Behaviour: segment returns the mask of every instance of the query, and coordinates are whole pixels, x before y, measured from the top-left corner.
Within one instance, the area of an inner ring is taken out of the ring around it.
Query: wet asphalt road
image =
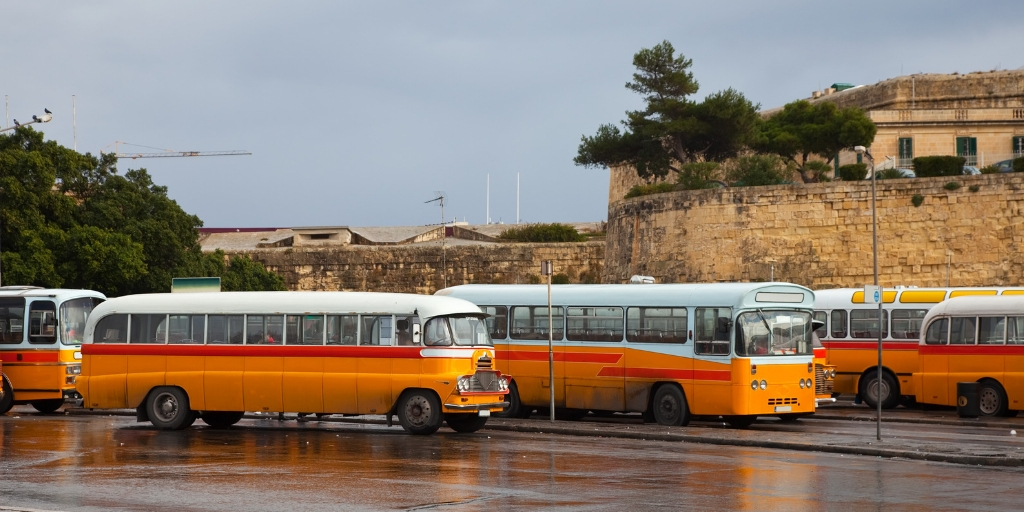
[[[434,436],[416,437],[377,425],[247,419],[231,430],[217,432],[201,425],[179,432],[161,432],[126,416],[40,415],[22,406],[0,419],[0,509],[81,510],[539,510],[858,510],[1017,510],[1024,469],[980,467],[871,457],[685,443],[490,431],[460,436],[444,429]]]

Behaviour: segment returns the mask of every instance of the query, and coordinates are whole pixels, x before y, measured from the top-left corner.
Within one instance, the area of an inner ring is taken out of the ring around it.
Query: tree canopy
[[[644,96],[645,110],[627,111],[622,130],[612,124],[601,125],[594,136],[583,136],[574,163],[588,167],[607,167],[615,165],[628,165],[634,168],[640,177],[665,177],[670,171],[679,172],[681,164],[690,162],[719,161],[735,156],[750,143],[756,135],[759,122],[758,107],[732,88],[710,94],[700,102],[689,99],[700,89],[690,70],[693,61],[677,54],[670,42],[665,41],[649,49],[643,49],[634,55],[633,63],[637,70],[627,88]]]
[[[171,277],[195,277],[222,276],[222,281],[230,282],[232,272],[237,272],[240,289],[284,289],[279,278],[254,262],[241,262],[235,271],[234,260],[225,266],[222,254],[202,255],[198,241],[199,218],[184,212],[176,202],[168,197],[166,187],[155,185],[145,169],[129,170],[123,175],[118,174],[115,156],[82,154],[44,139],[43,134],[28,127],[0,136],[0,270],[3,284],[16,284],[94,289],[112,296],[134,293],[170,291]]]

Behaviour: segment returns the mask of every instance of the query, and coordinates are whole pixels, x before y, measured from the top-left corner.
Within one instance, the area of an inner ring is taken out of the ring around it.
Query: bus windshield
[[[736,354],[742,356],[812,355],[813,351],[811,316],[810,312],[787,310],[759,310],[743,312],[737,318]]]
[[[100,304],[101,300],[94,298],[80,298],[66,301],[60,305],[60,312],[59,323],[61,331],[61,343],[68,345],[80,345],[84,337],[85,324],[95,305]]]
[[[447,345],[470,346],[493,346],[484,318],[476,316],[448,316],[431,319],[426,325],[424,336],[424,344],[428,346],[443,346]]]

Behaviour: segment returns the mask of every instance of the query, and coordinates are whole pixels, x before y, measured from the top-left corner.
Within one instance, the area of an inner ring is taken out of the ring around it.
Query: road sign
[[[881,287],[873,285],[865,285],[864,290],[864,299],[865,303],[873,304],[877,304],[881,302]]]

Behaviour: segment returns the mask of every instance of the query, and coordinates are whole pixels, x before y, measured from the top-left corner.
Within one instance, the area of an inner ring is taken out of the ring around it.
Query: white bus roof
[[[1001,295],[1011,292],[1016,294],[1024,293],[1024,288],[1020,287],[929,287],[925,288],[907,287],[887,287],[883,289],[883,295],[897,294],[893,302],[886,301],[885,306],[890,307],[898,307],[906,309],[925,308],[942,301],[951,296],[962,294],[967,295],[974,294],[979,295],[986,294],[990,296]],[[852,306],[877,307],[874,303],[863,303],[863,288],[835,288],[837,289],[815,290],[815,308],[820,310],[825,309],[844,309]],[[855,295],[859,300],[854,302]]]
[[[298,292],[279,291],[275,292],[221,292],[199,293],[168,293],[132,295],[110,299],[95,308],[90,319],[116,313],[187,314],[382,314],[416,314],[424,319],[442,315],[465,314],[481,314],[480,308],[467,301],[453,298],[410,294],[354,292]]]
[[[702,283],[698,284],[615,284],[593,285],[552,285],[552,303],[561,306],[645,306],[666,307],[693,306],[764,307],[768,302],[776,305],[783,304],[803,308],[812,308],[814,303],[814,292],[802,286],[786,283]],[[481,305],[547,305],[547,285],[480,285],[472,284],[456,286],[440,290],[435,294],[462,298]]]
[[[925,318],[925,322],[936,316],[1024,316],[1024,296],[1020,295],[1010,296],[965,296],[952,298],[942,302],[931,308]]]
[[[4,286],[0,288],[0,298],[13,297],[44,297],[56,299],[59,302],[76,298],[91,297],[105,299],[105,295],[97,291],[81,289],[54,289],[25,286]]]

